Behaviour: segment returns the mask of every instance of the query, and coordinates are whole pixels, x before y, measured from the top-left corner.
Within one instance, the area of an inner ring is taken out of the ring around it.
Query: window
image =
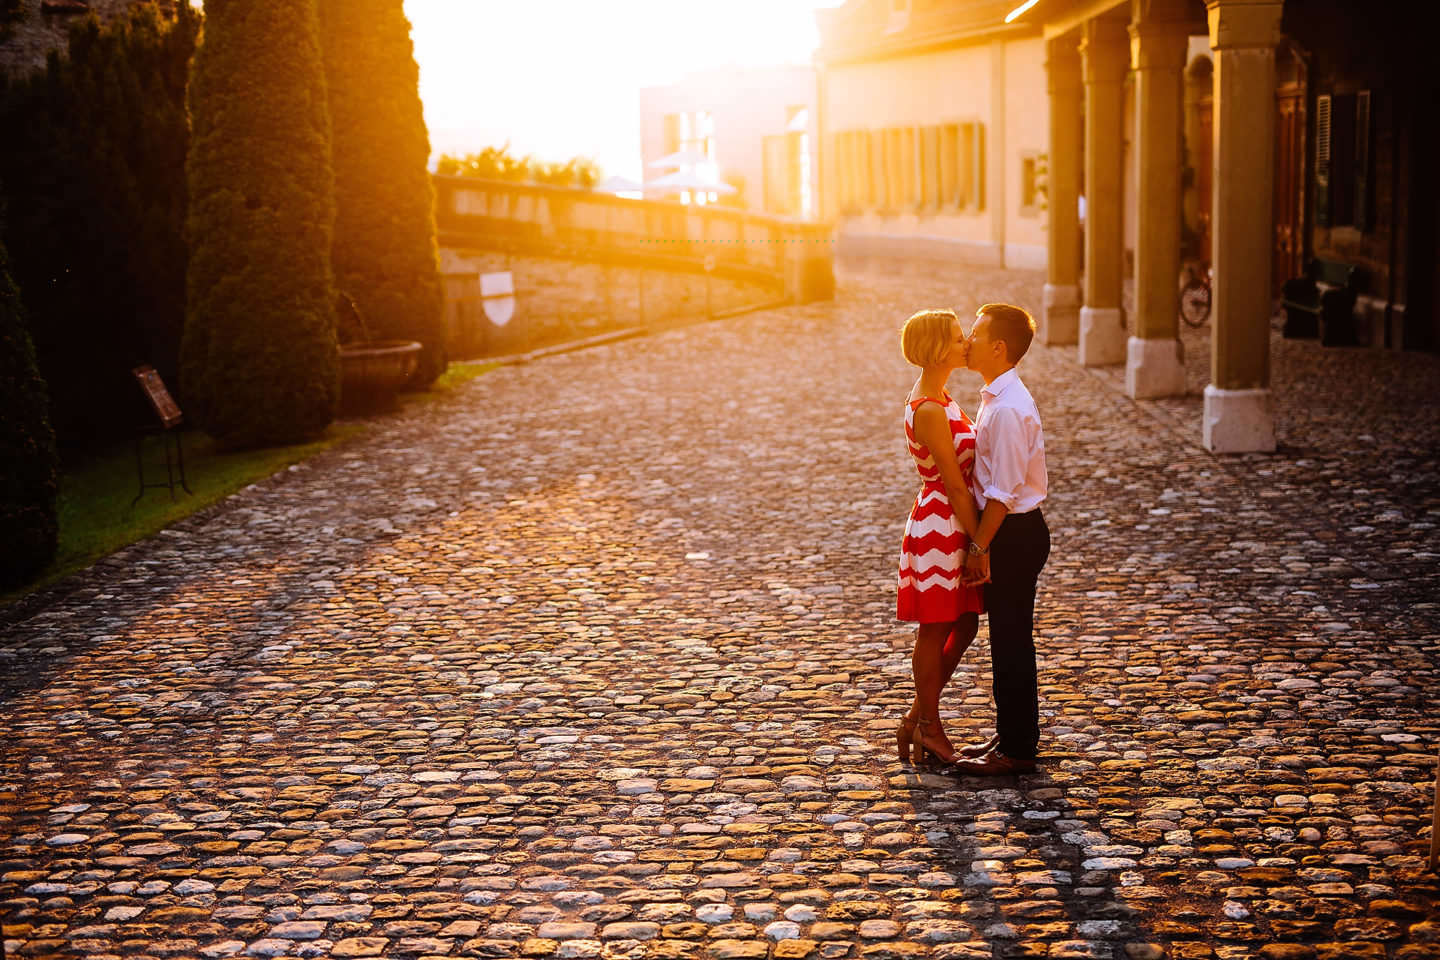
[[[886,158],[888,138],[884,131],[870,131],[867,136],[869,146],[870,208],[884,212],[887,208],[887,195]]]
[[[1037,217],[1043,205],[1043,161],[1040,154],[1033,152],[1026,152],[1021,155],[1020,198],[1020,215],[1030,217]]]
[[[885,130],[885,174],[884,178],[886,202],[884,208],[885,212],[892,214],[899,212],[903,203],[903,152],[902,139],[904,131],[898,127]]]
[[[870,131],[863,130],[854,132],[855,184],[855,203],[858,210],[865,210],[874,206],[874,192],[873,157]]]
[[[715,143],[715,132],[713,116],[709,111],[691,111],[663,115],[664,156],[683,151],[697,158],[676,164],[673,172],[693,173],[704,179],[713,181],[718,179],[718,169],[714,161]],[[702,204],[716,201],[718,195],[713,192],[700,192],[693,195],[687,191],[680,194],[681,202]]]
[[[919,179],[917,172],[919,160],[917,146],[917,128],[907,127],[899,130],[900,154],[900,195],[898,209],[902,212],[911,212],[919,205]]]
[[[786,134],[766,135],[762,139],[763,161],[763,203],[766,212],[779,215],[784,215],[788,192],[787,176],[788,168],[788,147]]]
[[[940,202],[943,207],[952,208],[960,206],[959,185],[959,153],[960,145],[958,124],[948,124],[940,127],[939,162],[940,184]]]
[[[967,123],[960,126],[958,165],[959,177],[958,204],[962,209],[972,207],[976,189],[973,162],[975,147],[974,124]]]
[[[953,204],[960,209],[969,212],[980,212],[984,210],[984,192],[985,188],[984,171],[985,147],[983,124],[976,122],[966,122],[957,124],[954,136],[955,152],[956,185]]]
[[[833,175],[832,180],[835,186],[834,200],[837,211],[843,215],[854,214],[855,178],[856,170],[853,158],[853,132],[843,132],[834,135],[832,139]]]
[[[674,153],[680,149],[681,139],[681,115],[677,113],[664,114],[663,121],[663,154]]]
[[[930,126],[921,129],[920,174],[921,191],[920,206],[922,210],[936,210],[940,205],[940,127]]]
[[[1317,224],[1322,227],[1352,226],[1365,232],[1373,226],[1373,194],[1371,188],[1371,91],[1317,96],[1315,179],[1316,184],[1315,213]]]
[[[787,200],[787,213],[792,216],[808,217],[812,210],[808,122],[808,108],[802,104],[786,108],[787,168],[788,193]]]

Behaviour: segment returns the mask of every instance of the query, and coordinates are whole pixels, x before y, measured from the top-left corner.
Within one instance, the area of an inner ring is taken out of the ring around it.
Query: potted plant
[[[422,346],[418,341],[372,339],[360,310],[352,297],[341,290],[337,310],[341,375],[341,403],[343,408],[355,409],[387,406],[413,374],[419,361]]]

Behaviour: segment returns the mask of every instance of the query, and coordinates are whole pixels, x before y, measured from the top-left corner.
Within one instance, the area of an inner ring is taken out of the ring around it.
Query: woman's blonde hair
[[[955,324],[958,320],[957,315],[950,309],[928,309],[916,312],[905,321],[901,333],[902,354],[911,365],[922,367],[938,362],[949,350]]]

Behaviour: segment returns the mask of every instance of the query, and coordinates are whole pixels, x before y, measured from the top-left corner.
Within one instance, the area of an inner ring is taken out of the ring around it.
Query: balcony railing
[[[719,275],[754,282],[772,282],[794,300],[829,298],[833,289],[831,226],[717,206],[630,199],[582,189],[438,175],[433,177],[437,195],[436,212],[440,244],[451,247],[489,249],[669,268],[689,272],[709,270]]]

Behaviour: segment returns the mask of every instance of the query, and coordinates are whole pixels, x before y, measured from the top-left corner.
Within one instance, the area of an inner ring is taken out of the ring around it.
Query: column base
[[[1125,361],[1126,341],[1121,309],[1083,306],[1079,314],[1079,360],[1082,366],[1097,366],[1118,364]]]
[[[1209,384],[1204,389],[1203,444],[1208,450],[1219,453],[1272,452],[1276,449],[1271,396],[1270,390],[1265,388],[1232,390],[1222,389]]]
[[[1053,285],[1046,282],[1043,292],[1042,327],[1040,331],[1040,341],[1047,345],[1065,345],[1078,343],[1079,334],[1080,291],[1078,285]]]
[[[1185,375],[1181,342],[1177,339],[1144,339],[1130,336],[1127,349],[1126,394],[1135,399],[1180,395],[1185,393]]]

